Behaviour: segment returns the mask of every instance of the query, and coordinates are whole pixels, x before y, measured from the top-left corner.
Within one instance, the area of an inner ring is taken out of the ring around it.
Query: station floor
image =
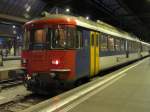
[[[150,58],[147,58],[141,61],[143,62],[141,63],[137,66],[129,70],[124,73],[125,76],[121,78],[112,84],[100,91],[94,95],[90,97],[83,102],[80,103],[76,106],[71,109],[69,109],[69,112],[150,112]]]
[[[9,70],[16,69],[20,69],[21,67],[21,61],[19,60],[9,60],[7,61],[3,61],[3,66],[0,66],[0,71]]]

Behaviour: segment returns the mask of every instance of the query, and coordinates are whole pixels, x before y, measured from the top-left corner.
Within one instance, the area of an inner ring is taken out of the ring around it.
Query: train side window
[[[120,51],[120,39],[117,39],[116,37],[115,42],[115,49],[116,51]]]
[[[127,50],[130,51],[131,51],[130,41],[128,39],[127,41]]]
[[[133,45],[133,49],[135,52],[137,48],[136,47],[136,42],[132,42],[134,43]]]
[[[133,47],[135,47],[135,51],[138,51],[138,46],[137,42],[135,42],[135,46]]]
[[[133,48],[132,47],[133,51],[136,51],[135,46],[135,42],[132,42]]]
[[[140,43],[138,43],[138,51],[140,51]]]
[[[138,48],[138,53],[140,50],[140,43],[138,42],[137,44]]]
[[[134,49],[134,43],[135,42],[131,41],[131,50],[133,53]]]
[[[121,51],[124,51],[125,49],[125,40],[122,39],[120,42],[120,47]]]
[[[107,39],[106,35],[102,34],[100,38],[100,45],[101,47],[100,46],[101,51],[107,51]]]
[[[82,48],[83,46],[83,35],[81,31],[77,31],[77,33],[76,46],[78,48]]]
[[[75,29],[69,28],[67,28],[66,37],[67,35],[66,42],[66,47],[69,48],[76,48],[76,47],[75,43],[76,45],[75,41],[76,39],[75,36],[76,38],[76,33]]]
[[[108,48],[110,51],[114,51],[114,38],[113,38],[109,36],[108,39]]]
[[[128,50],[131,51],[132,51],[131,41],[128,41]]]
[[[145,50],[145,46],[143,44],[143,53]]]
[[[137,49],[138,52],[139,50],[139,43],[136,43]]]
[[[96,45],[98,48],[99,44],[99,34],[96,34]]]
[[[135,42],[132,42],[132,51],[135,51]]]

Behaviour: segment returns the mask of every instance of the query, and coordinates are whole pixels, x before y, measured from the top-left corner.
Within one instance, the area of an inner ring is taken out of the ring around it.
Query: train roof
[[[111,36],[115,36],[126,39],[138,42],[142,42],[143,44],[150,45],[150,44],[149,44],[145,42],[140,41],[135,35],[128,33],[116,27],[110,25],[106,23],[101,21],[97,22],[96,22],[89,20],[86,19],[82,17],[77,17],[68,15],[58,14],[53,14],[45,13],[45,17],[42,17],[40,20],[58,19],[63,19],[69,21],[67,22],[72,21],[70,22],[75,21],[77,26],[79,26],[84,27],[89,29],[94,30],[108,34],[113,35]]]
[[[141,41],[142,44],[148,46],[150,46],[150,44],[145,42]]]

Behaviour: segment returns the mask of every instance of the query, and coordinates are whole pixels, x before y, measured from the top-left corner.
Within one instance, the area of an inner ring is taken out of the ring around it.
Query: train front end
[[[71,82],[71,81],[75,80],[75,59],[76,47],[75,40],[76,34],[75,21],[73,20],[64,19],[60,19],[52,18],[54,19],[49,19],[37,20],[29,22],[25,25],[25,32],[24,49],[22,52],[22,66],[26,68],[26,77],[25,79],[26,85],[29,90],[39,92],[40,90],[44,91],[45,90],[46,91],[50,89],[55,88],[55,89],[63,85],[67,82]]]

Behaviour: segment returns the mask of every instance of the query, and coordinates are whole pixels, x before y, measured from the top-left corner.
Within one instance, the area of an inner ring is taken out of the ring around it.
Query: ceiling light
[[[28,6],[26,9],[27,13],[28,12],[31,10],[31,6]]]
[[[68,8],[67,7],[66,12],[70,12],[70,9]]]
[[[20,38],[18,35],[17,37],[18,41]]]
[[[13,34],[16,34],[17,33],[14,29],[13,32]]]
[[[31,10],[31,6],[27,3],[27,5],[26,3],[24,7],[27,13],[28,12]]]
[[[15,25],[12,26],[15,30],[16,26]]]
[[[89,16],[87,16],[86,19],[89,20]]]

